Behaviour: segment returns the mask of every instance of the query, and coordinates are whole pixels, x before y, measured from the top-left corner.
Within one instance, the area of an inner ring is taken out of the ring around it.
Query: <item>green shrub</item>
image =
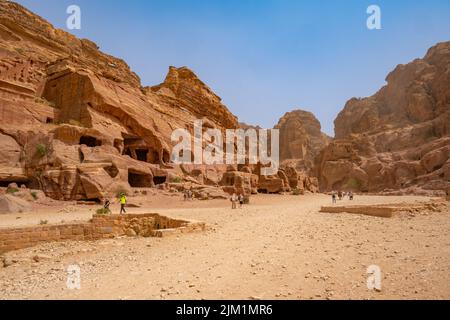
[[[6,191],[8,194],[13,194],[19,191],[19,189],[15,188],[8,187]]]
[[[36,199],[37,201],[38,197],[37,192],[31,192],[31,195],[35,201]]]
[[[171,182],[174,183],[182,183],[183,181],[183,179],[181,177],[177,176],[172,178],[171,177]]]
[[[295,188],[294,190],[293,188],[292,194],[297,196],[302,194],[301,190],[297,188]]]
[[[40,225],[44,225],[48,224],[48,220],[40,220],[40,224],[39,222]]]
[[[101,208],[96,210],[96,214],[101,215],[105,215],[111,213],[109,209],[105,208]]]
[[[43,157],[48,154],[47,146],[44,144],[38,144],[36,147],[37,152],[39,155],[39,156]]]

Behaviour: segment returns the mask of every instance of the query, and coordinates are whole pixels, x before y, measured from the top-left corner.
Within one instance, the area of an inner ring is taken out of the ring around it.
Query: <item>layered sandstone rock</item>
[[[373,96],[365,99],[351,99],[335,121],[336,140],[323,150],[317,161],[316,172],[323,190],[340,189],[349,189],[372,192],[416,192],[436,194],[444,194],[450,183],[450,41],[433,46],[423,59],[418,59],[406,65],[400,65],[387,76],[387,85]]]
[[[145,88],[140,85],[140,80],[124,61],[102,53],[95,44],[88,40],[81,40],[61,30],[57,30],[47,22],[19,5],[8,1],[0,0],[0,142],[3,146],[0,155],[0,183],[5,186],[11,182],[25,183],[44,190],[46,194],[56,199],[100,199],[131,188],[143,188],[156,186],[184,173],[180,168],[170,164],[172,147],[171,136],[173,130],[183,128],[192,132],[194,120],[204,118],[205,128],[232,129],[239,127],[237,120],[221,102],[220,98],[188,69],[171,67],[164,82],[158,86]],[[218,184],[224,171],[217,170],[216,176],[210,169],[202,177],[202,183]]]
[[[302,169],[309,170],[313,168],[314,164],[314,160],[321,150],[326,147],[331,140],[332,139],[322,132],[320,123],[312,113],[301,110],[295,110],[285,114],[279,121],[275,128],[280,130],[280,160],[283,161],[296,159],[297,167],[302,167]]]

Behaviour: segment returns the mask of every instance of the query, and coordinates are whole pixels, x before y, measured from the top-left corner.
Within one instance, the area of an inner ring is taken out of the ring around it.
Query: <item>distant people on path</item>
[[[121,192],[119,200],[120,202],[121,207],[120,212],[120,214],[125,213],[126,215],[126,212],[125,207],[127,203],[127,199],[125,194]]]
[[[349,194],[349,200],[353,201],[354,196],[352,191],[350,191]]]
[[[232,209],[237,209],[237,203],[238,199],[236,194],[234,192],[233,194],[230,199],[230,200],[232,204]]]
[[[342,200],[343,196],[342,191],[338,191],[338,196],[339,200]]]
[[[104,209],[107,213],[111,213],[110,206],[111,203],[110,203],[109,199],[105,199],[104,204]]]
[[[184,201],[193,200],[193,193],[190,189],[186,189],[184,192]]]
[[[244,195],[242,194],[240,194],[238,199],[239,201],[239,206],[241,209],[244,203]]]
[[[332,191],[332,203],[335,204],[336,204],[337,200],[336,198],[337,196],[335,191]]]

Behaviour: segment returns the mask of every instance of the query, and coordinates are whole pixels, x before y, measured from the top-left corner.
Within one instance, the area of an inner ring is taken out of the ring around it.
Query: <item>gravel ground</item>
[[[209,226],[205,232],[179,235],[161,239],[153,238],[123,238],[93,242],[71,242],[51,243],[6,254],[4,259],[7,266],[0,269],[0,299],[450,299],[450,211],[447,207],[443,212],[403,214],[388,219],[361,215],[319,213],[321,205],[330,205],[330,197],[323,195],[293,196],[259,195],[252,198],[252,204],[241,209],[231,211],[228,201],[184,202],[177,196],[156,199],[136,198],[131,200],[141,204],[142,208],[132,208],[129,212],[156,212],[170,216],[204,221]],[[17,217],[10,215],[0,217],[0,226],[21,225],[33,225],[43,218],[53,222],[88,219],[93,209],[73,204],[68,212],[62,212],[58,209],[39,209],[36,213]],[[367,204],[430,201],[425,197],[362,196],[355,199],[354,204]],[[367,268],[373,264],[381,269],[381,290],[368,290],[367,285]],[[67,288],[67,267],[76,264],[80,267],[81,288],[73,290]]]

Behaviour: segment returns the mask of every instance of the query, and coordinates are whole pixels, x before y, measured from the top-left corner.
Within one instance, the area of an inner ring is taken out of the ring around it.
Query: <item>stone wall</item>
[[[88,222],[82,223],[37,226],[33,227],[5,228],[0,228],[0,254],[7,252],[34,246],[39,244],[58,241],[88,241],[113,238],[119,236],[163,237],[175,233],[182,233],[205,229],[205,224],[200,222],[193,222],[174,219],[156,214],[130,214],[126,215],[94,215],[92,219]]]

